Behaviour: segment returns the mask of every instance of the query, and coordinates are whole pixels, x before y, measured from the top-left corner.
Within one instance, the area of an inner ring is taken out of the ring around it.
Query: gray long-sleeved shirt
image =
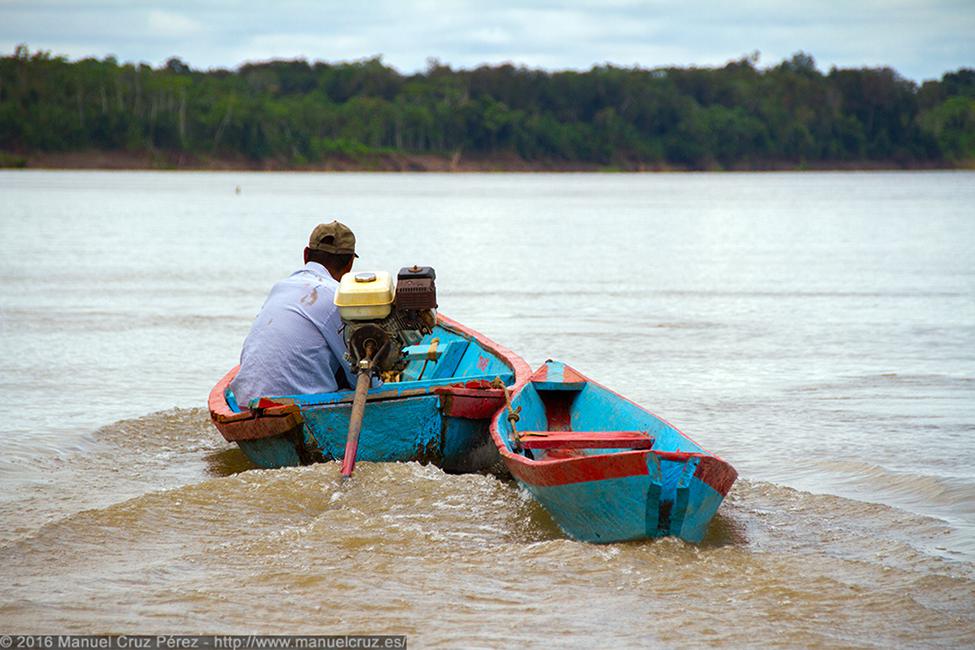
[[[240,407],[246,407],[250,400],[258,397],[335,392],[339,387],[336,378],[338,372],[344,372],[350,386],[355,386],[355,378],[344,358],[346,347],[341,332],[342,323],[333,299],[338,283],[323,266],[315,262],[308,262],[303,268],[274,285],[243,344],[240,369],[230,386]]]

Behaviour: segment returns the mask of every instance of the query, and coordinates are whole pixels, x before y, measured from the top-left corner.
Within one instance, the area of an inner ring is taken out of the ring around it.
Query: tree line
[[[958,166],[975,161],[975,69],[960,69],[919,85],[888,68],[833,69],[820,73],[812,56],[801,52],[773,67],[758,68],[756,54],[715,68],[654,68],[598,66],[589,70],[549,72],[510,65],[455,69],[432,60],[424,72],[403,75],[377,58],[348,63],[281,60],[244,65],[234,70],[194,70],[175,57],[161,67],[119,62],[113,57],[75,61],[19,46],[12,55],[0,58],[0,151],[16,153],[80,151],[177,152],[203,158],[234,158],[299,166],[335,159],[358,160],[389,153],[518,158],[523,161],[624,167],[651,166],[699,169],[874,163],[909,166]]]

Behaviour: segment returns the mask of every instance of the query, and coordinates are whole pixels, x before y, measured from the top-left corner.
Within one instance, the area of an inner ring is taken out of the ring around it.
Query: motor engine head
[[[434,268],[415,266],[400,269],[395,287],[388,272],[365,272],[349,273],[342,277],[334,298],[344,324],[344,335],[348,351],[348,358],[354,369],[358,369],[363,360],[371,359],[371,370],[376,374],[401,371],[407,363],[402,348],[418,343],[435,326],[437,305]]]

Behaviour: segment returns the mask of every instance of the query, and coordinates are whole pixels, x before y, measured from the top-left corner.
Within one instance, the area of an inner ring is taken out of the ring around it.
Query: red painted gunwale
[[[303,423],[299,407],[292,405],[284,405],[263,409],[259,412],[244,408],[240,413],[233,412],[227,403],[225,396],[226,389],[239,370],[239,365],[228,372],[215,386],[211,391],[208,400],[208,406],[212,422],[227,441],[252,440],[272,437],[286,433]]]
[[[695,455],[701,459],[693,475],[725,497],[737,477],[737,471],[727,462],[710,452],[697,453],[644,450],[540,460],[533,460],[510,451],[502,440],[498,425],[499,420],[507,415],[503,409],[491,420],[490,433],[509,471],[518,479],[528,484],[540,486],[555,486],[591,481],[622,478],[649,474],[647,458],[651,453],[663,460],[683,461]],[[674,429],[687,440],[694,442],[690,437],[656,414],[603,385],[586,377],[573,368],[564,365],[563,383],[589,382],[607,390],[621,399],[652,415]],[[543,365],[523,382],[517,382],[511,389],[511,398],[515,398],[529,381],[546,381],[548,367]]]
[[[214,387],[209,394],[208,405],[212,422],[227,441],[252,440],[272,437],[286,433],[304,422],[298,406],[285,404],[264,409],[257,412],[244,408],[239,414],[232,411],[225,398],[226,389],[239,370],[239,366],[234,366]],[[499,389],[479,386],[471,381],[458,386],[446,386],[434,389],[444,403],[445,413],[450,416],[477,419],[491,418],[504,405],[504,392]],[[532,373],[528,364],[516,354],[476,331],[438,313],[438,323],[447,328],[478,341],[481,346],[505,361],[511,368],[515,377],[515,384],[524,384]]]

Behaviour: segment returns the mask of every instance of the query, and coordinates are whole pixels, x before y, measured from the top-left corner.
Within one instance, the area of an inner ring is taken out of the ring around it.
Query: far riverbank
[[[749,171],[853,171],[961,169],[975,169],[975,161],[954,164],[949,162],[849,161],[816,162],[770,161],[723,166],[717,163],[700,167],[677,166],[664,163],[626,162],[609,165],[555,160],[525,160],[515,155],[482,157],[476,156],[417,154],[398,152],[383,152],[357,157],[338,156],[314,163],[280,159],[217,158],[196,156],[174,152],[143,152],[90,150],[67,152],[0,153],[0,168],[131,170],[272,171],[481,172],[614,172]]]

